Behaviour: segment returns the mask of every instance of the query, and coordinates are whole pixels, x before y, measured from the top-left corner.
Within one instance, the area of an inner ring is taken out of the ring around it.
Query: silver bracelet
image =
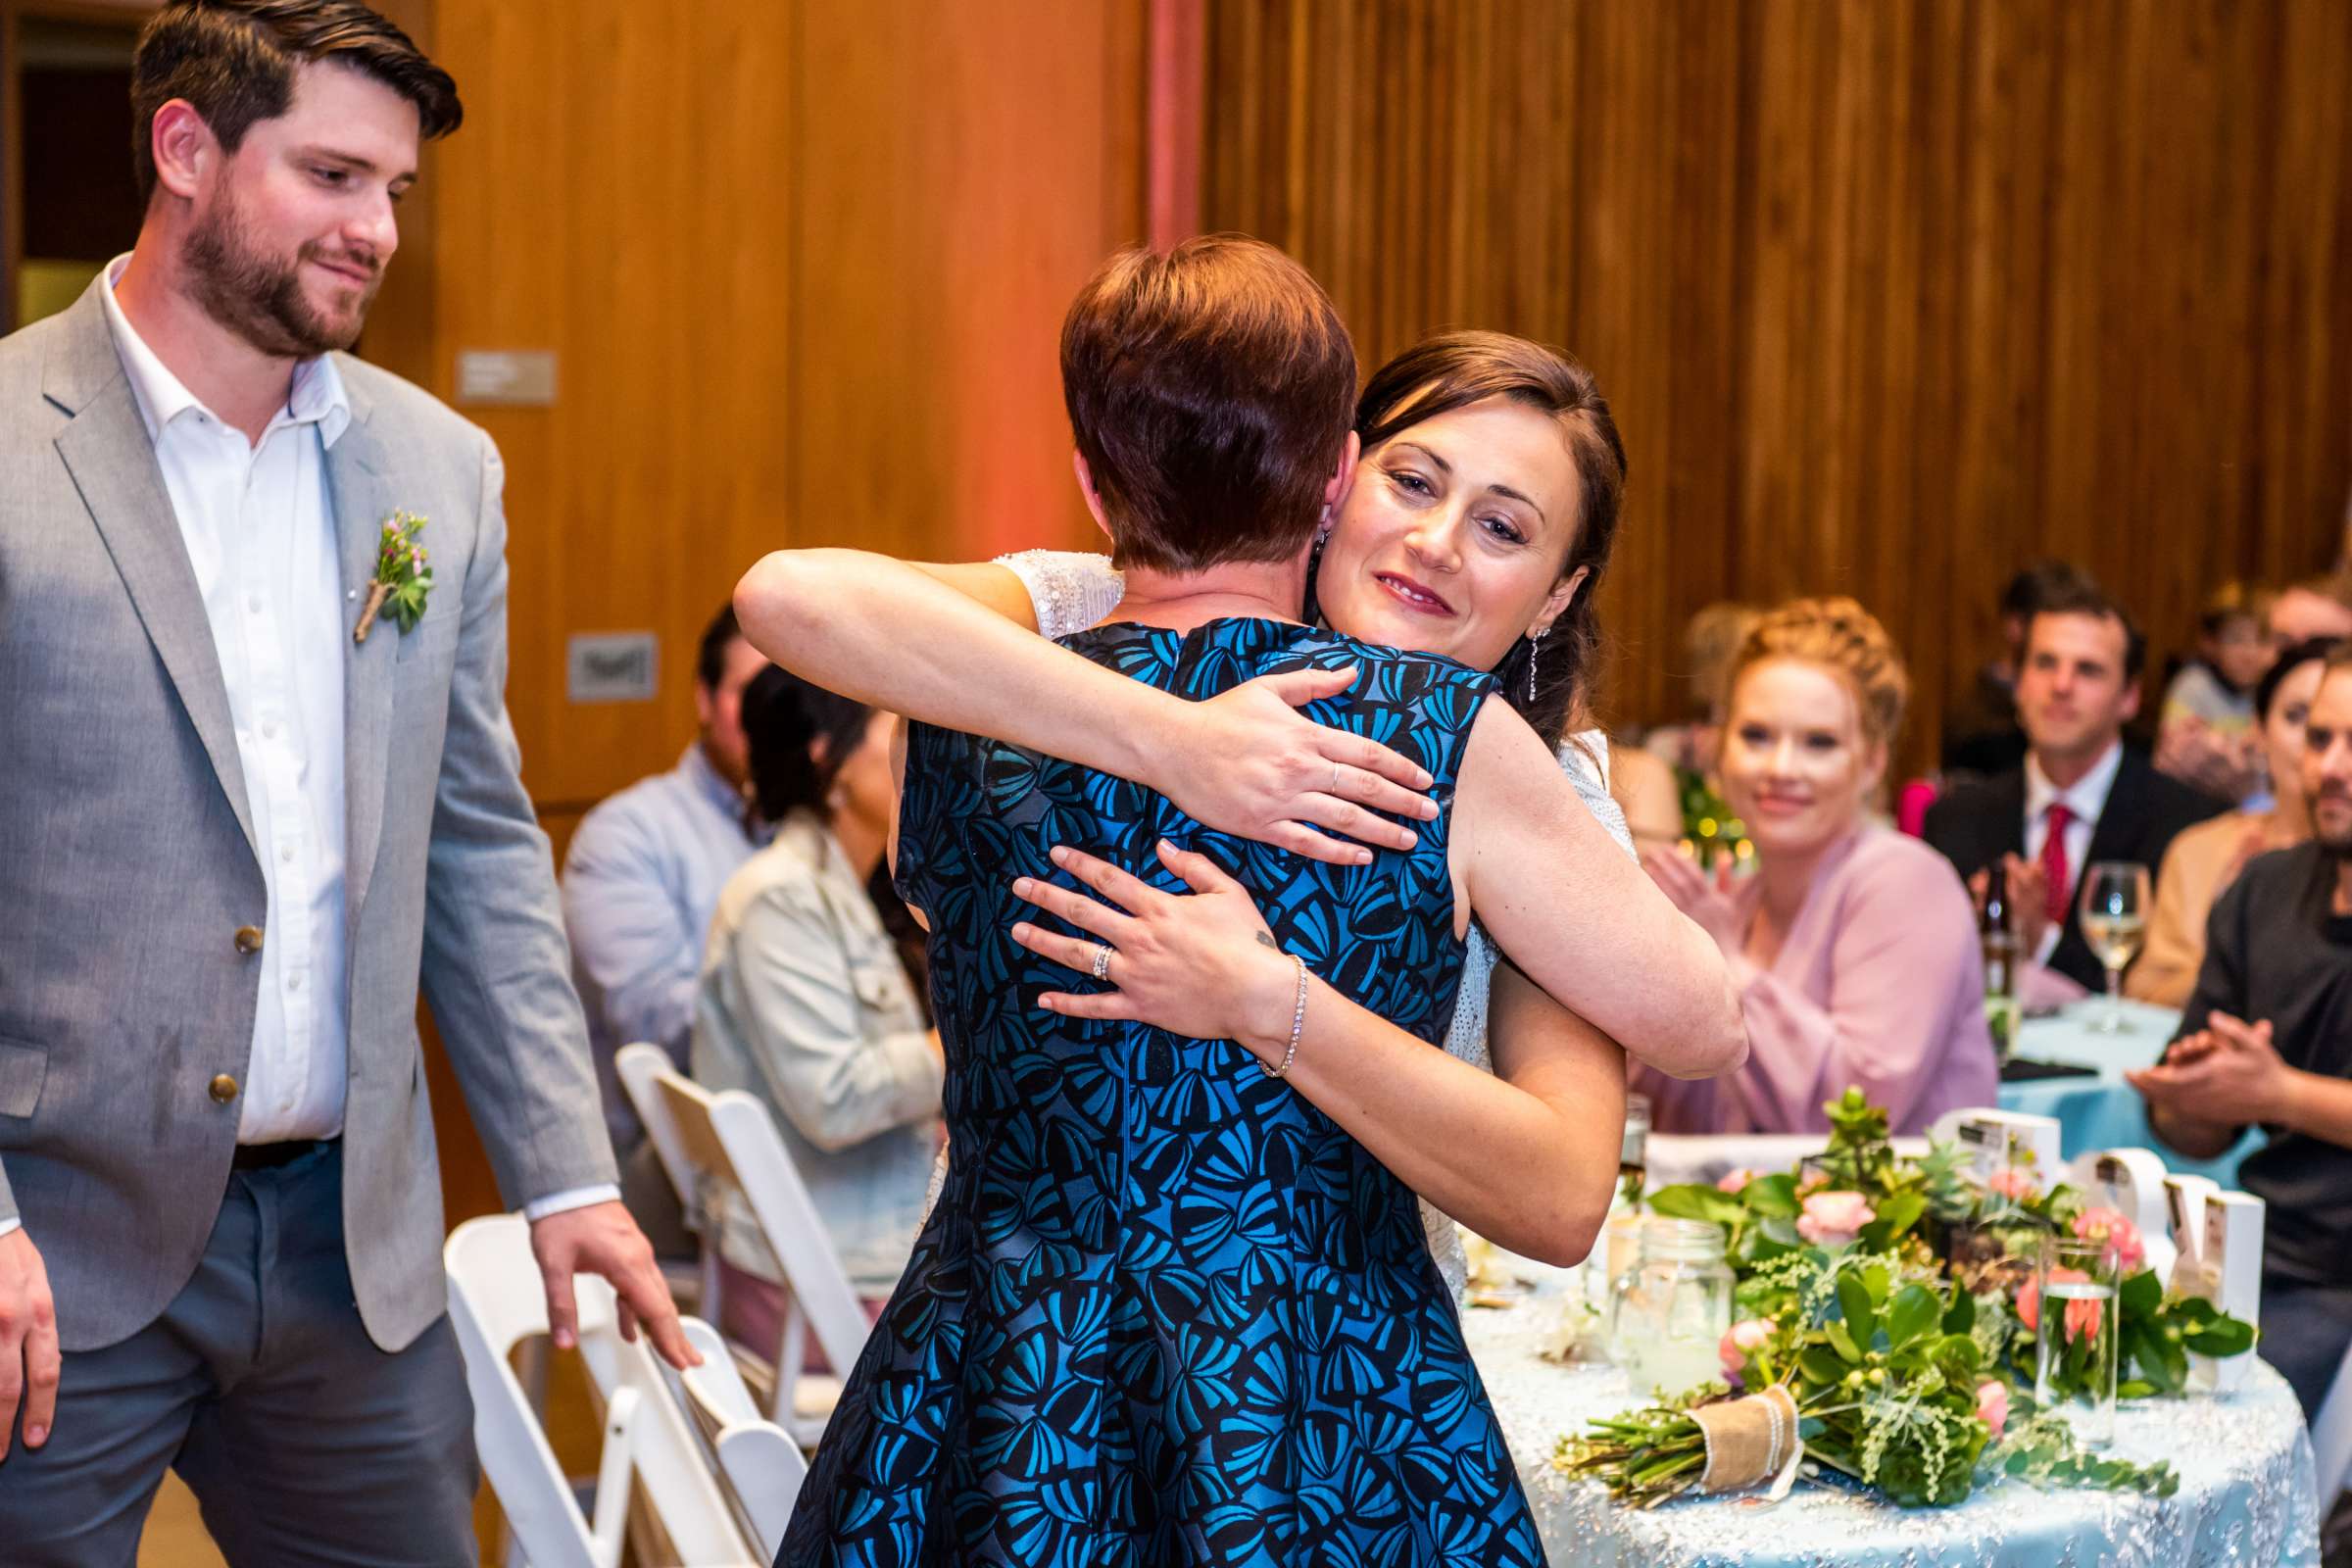
[[[1290,956],[1296,967],[1297,975],[1297,990],[1293,1022],[1286,1050],[1280,1067],[1270,1067],[1260,1062],[1261,1070],[1267,1077],[1282,1078],[1289,1072],[1295,1061],[1302,1033],[1308,987],[1307,970],[1302,957],[1295,954]]]

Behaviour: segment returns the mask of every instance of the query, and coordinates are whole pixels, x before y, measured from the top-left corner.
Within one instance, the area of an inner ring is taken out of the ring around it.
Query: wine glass
[[[2145,918],[2150,901],[2150,883],[2147,868],[2134,862],[2095,862],[2088,867],[2082,886],[2081,922],[2085,941],[2106,969],[2108,1004],[2101,1017],[2089,1026],[2097,1033],[2116,1035],[2135,1032],[2124,1019],[2120,997],[2121,974],[2138,954],[2144,937]]]

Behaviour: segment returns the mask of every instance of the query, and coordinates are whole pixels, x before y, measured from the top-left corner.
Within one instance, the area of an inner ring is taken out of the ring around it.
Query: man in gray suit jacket
[[[488,438],[419,390],[347,356],[397,238],[392,205],[414,177],[419,142],[458,123],[455,84],[383,19],[351,0],[171,0],[143,33],[132,84],[147,211],[138,243],[64,314],[0,341],[0,1554],[10,1565],[128,1563],[166,1464],[181,1470],[231,1561],[470,1562],[471,1411],[446,1307],[437,1160],[414,1014],[420,975],[507,1199],[527,1210],[559,1343],[571,1339],[573,1272],[604,1273],[674,1362],[692,1360],[646,1244],[621,1208],[566,956],[546,839],[535,826],[504,703],[507,582],[500,463]],[[398,513],[429,519],[413,543],[385,532]],[[376,581],[417,582],[430,585],[381,604]]]

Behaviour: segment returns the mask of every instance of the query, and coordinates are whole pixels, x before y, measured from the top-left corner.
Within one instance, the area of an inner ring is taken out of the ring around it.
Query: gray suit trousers
[[[38,1450],[15,1445],[0,1465],[0,1559],[11,1568],[131,1568],[148,1512],[168,1465],[177,1470],[198,1497],[207,1527],[234,1568],[325,1563],[448,1568],[476,1561],[470,1514],[477,1475],[465,1368],[446,1315],[397,1353],[373,1344],[356,1306],[344,1246],[341,1145],[337,1142],[281,1168],[233,1174],[195,1274],[158,1318],[115,1346],[65,1355],[53,1437]]]

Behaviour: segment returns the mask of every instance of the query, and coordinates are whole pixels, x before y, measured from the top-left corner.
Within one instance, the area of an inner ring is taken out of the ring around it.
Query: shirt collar
[[[717,771],[699,740],[689,743],[677,768],[696,791],[716,810],[742,830],[751,814],[746,798]],[[756,843],[764,843],[772,830],[763,822],[746,834]]]
[[[2047,778],[2035,757],[2029,753],[2025,766],[2028,821],[2042,817],[2052,805],[2064,803],[2077,821],[2097,822],[2120,767],[2123,749],[2120,739],[2110,747],[2098,762],[2070,788],[2061,790]]]
[[[169,426],[191,410],[221,423],[143,341],[122,311],[113,292],[132,253],[125,253],[107,264],[102,303],[114,341],[151,443]],[[273,424],[317,423],[322,447],[331,448],[352,420],[347,391],[331,357],[320,355],[298,362],[293,372],[287,405]]]

